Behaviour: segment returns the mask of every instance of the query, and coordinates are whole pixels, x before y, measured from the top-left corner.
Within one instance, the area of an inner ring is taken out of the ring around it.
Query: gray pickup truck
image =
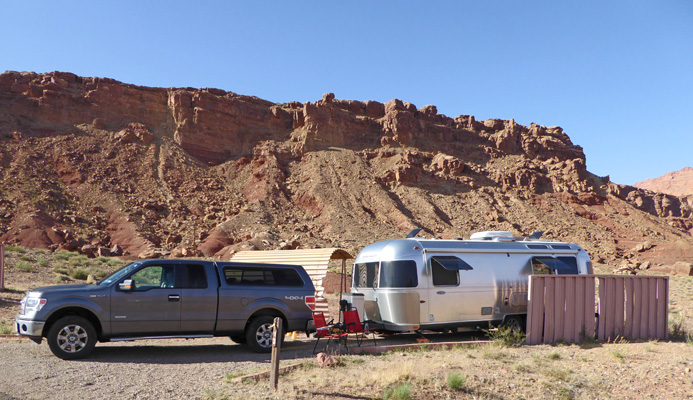
[[[58,357],[64,359],[77,359],[85,357],[93,351],[96,341],[102,342],[151,338],[184,338],[228,336],[237,343],[245,343],[255,352],[270,352],[272,343],[271,326],[275,317],[281,317],[285,331],[312,331],[312,309],[315,303],[315,289],[309,276],[301,266],[202,261],[194,260],[145,260],[129,264],[97,284],[50,286],[29,291],[21,303],[21,310],[16,319],[16,331],[40,344],[43,337],[47,338],[50,349]]]

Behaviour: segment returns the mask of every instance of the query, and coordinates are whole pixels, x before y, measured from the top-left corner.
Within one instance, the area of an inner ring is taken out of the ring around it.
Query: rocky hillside
[[[643,189],[678,196],[693,196],[693,168],[689,167],[686,167],[680,170],[668,173],[657,178],[649,179],[635,184],[634,186]]]
[[[388,102],[340,100],[328,93],[316,102],[278,104],[217,89],[139,87],[104,78],[86,78],[59,72],[45,74],[6,72],[0,78],[0,241],[34,247],[77,250],[87,254],[112,254],[136,257],[200,255],[226,257],[238,249],[265,249],[328,246],[341,246],[355,253],[369,242],[403,236],[414,227],[423,227],[426,237],[466,237],[478,230],[508,230],[519,236],[542,230],[549,237],[583,244],[594,257],[608,262],[646,260],[662,263],[692,259],[693,200],[616,184],[587,172],[584,152],[559,127],[523,126],[509,120],[492,119],[479,122],[471,115],[444,116],[431,105],[420,107],[396,99]]]

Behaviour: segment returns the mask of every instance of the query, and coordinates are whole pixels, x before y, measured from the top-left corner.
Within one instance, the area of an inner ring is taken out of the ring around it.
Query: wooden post
[[[5,246],[4,242],[0,244],[0,292],[4,291],[5,287],[4,284],[4,280],[5,258]]]
[[[270,378],[270,382],[274,390],[277,390],[278,386],[279,368],[280,357],[281,347],[281,341],[283,333],[282,324],[282,320],[279,316],[274,319],[272,342],[271,363]]]

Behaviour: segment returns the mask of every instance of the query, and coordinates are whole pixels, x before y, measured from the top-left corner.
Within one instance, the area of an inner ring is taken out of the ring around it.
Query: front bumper
[[[45,325],[45,321],[36,321],[23,319],[19,316],[16,320],[15,326],[18,334],[31,337],[40,339],[43,335],[43,330]]]

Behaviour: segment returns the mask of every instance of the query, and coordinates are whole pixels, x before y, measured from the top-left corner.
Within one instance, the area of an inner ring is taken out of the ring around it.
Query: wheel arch
[[[54,323],[63,317],[71,315],[83,317],[92,323],[97,333],[97,337],[101,337],[103,332],[103,328],[101,323],[97,316],[90,310],[80,307],[67,307],[55,311],[47,320],[43,330],[42,336],[47,337],[48,332]]]
[[[282,318],[282,323],[285,331],[288,321],[284,313],[278,309],[266,307],[255,311],[252,313],[246,322],[245,326],[244,331],[246,331],[251,321],[256,318],[262,316],[267,316],[278,317]]]

